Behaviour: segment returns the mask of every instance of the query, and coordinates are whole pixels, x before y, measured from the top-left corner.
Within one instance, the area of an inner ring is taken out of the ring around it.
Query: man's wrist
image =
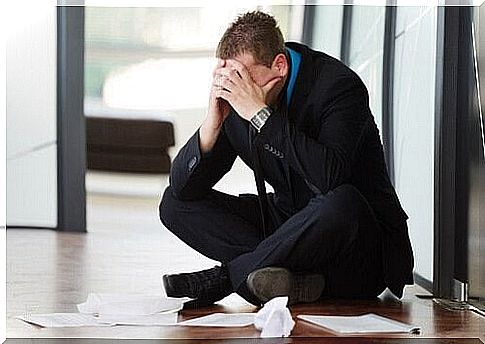
[[[250,122],[253,127],[259,132],[265,124],[269,117],[271,116],[272,112],[271,108],[269,106],[265,106],[260,109],[251,117]]]
[[[202,153],[207,153],[211,151],[214,146],[216,142],[220,132],[220,128],[215,128],[210,126],[205,123],[203,123],[199,129],[199,145]]]

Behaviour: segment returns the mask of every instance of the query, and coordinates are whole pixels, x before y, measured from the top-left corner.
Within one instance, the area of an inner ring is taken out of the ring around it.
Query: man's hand
[[[199,133],[200,147],[203,153],[210,151],[216,142],[223,123],[229,114],[230,110],[230,105],[226,100],[217,97],[217,87],[214,86],[215,82],[213,81],[213,86],[212,84],[209,100],[208,111],[205,119],[200,128]],[[216,73],[219,68],[224,68],[226,63],[225,60],[219,60],[213,72],[213,80],[217,78]]]
[[[224,121],[227,117],[230,111],[230,107],[229,103],[225,100],[217,97],[217,87],[214,86],[215,81],[218,76],[217,73],[218,70],[226,65],[226,61],[219,59],[216,67],[213,72],[213,84],[211,88],[207,117],[208,124],[211,124],[212,129],[220,129]]]
[[[249,121],[256,112],[267,105],[267,96],[270,91],[282,78],[280,77],[274,78],[261,87],[254,82],[245,66],[236,60],[226,60],[226,64],[216,69],[213,88],[214,86],[216,90],[216,97],[226,100],[236,111],[241,117]]]

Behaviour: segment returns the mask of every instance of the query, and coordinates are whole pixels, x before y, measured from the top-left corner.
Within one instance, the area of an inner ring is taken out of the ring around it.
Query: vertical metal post
[[[455,229],[456,221],[455,216],[456,194],[456,134],[457,100],[458,92],[457,88],[459,28],[459,7],[438,7],[437,26],[436,81],[435,116],[435,194],[434,229],[434,255],[433,292],[436,297],[451,298],[453,293],[453,281],[455,257]]]
[[[396,19],[396,6],[387,6],[385,14],[384,52],[383,56],[382,97],[382,137],[384,150],[389,176],[393,185],[395,181],[394,170],[394,123],[393,119],[394,115],[393,106],[394,94],[393,96],[394,76],[395,37]]]
[[[83,105],[84,99],[84,6],[58,6],[57,11],[57,35],[57,42],[58,46],[57,57],[57,134],[58,160],[58,229],[68,231],[86,231],[86,203],[85,180],[86,157],[85,126]]]
[[[349,65],[350,61],[350,45],[352,17],[352,5],[348,4],[344,6],[343,13],[342,34],[340,59],[344,64]]]
[[[314,5],[305,5],[304,14],[303,26],[302,39],[302,43],[307,44],[305,45],[312,46],[313,44],[313,35],[314,25],[314,21],[316,6]]]

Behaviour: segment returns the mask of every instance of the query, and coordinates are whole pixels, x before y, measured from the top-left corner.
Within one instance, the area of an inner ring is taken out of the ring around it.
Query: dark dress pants
[[[343,298],[374,298],[384,290],[381,242],[381,229],[368,203],[356,188],[350,185],[342,185],[324,195],[316,195],[303,209],[288,218],[275,213],[275,206],[271,203],[270,230],[266,238],[262,237],[258,200],[255,195],[242,195],[238,197],[213,190],[203,199],[191,201],[180,200],[174,197],[170,186],[165,190],[160,206],[160,217],[163,224],[173,233],[187,244],[202,254],[227,266],[234,290],[248,301],[257,304],[257,301],[247,288],[245,282],[248,275],[256,269],[269,266],[285,267],[294,272],[309,273],[319,273],[325,275],[325,287],[322,297]]]

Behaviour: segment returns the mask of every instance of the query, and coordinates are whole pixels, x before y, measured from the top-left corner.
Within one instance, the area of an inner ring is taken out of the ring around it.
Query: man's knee
[[[350,184],[342,184],[331,191],[326,195],[321,198],[322,206],[326,203],[330,202],[335,209],[343,213],[350,215],[360,215],[363,211],[367,211],[370,209],[367,201],[358,189],[354,186]]]
[[[342,184],[334,189],[333,192],[336,196],[340,198],[344,198],[348,200],[356,200],[361,201],[363,198],[363,196],[359,190],[354,186],[350,184]]]
[[[367,202],[358,189],[349,184],[343,184],[324,195],[317,196],[313,201],[315,202],[315,207],[312,215],[318,224],[316,227],[324,231],[330,236],[332,232],[339,235],[344,234],[354,237],[357,233],[358,225],[362,217],[364,208],[367,207]]]
[[[177,217],[176,212],[177,207],[177,203],[180,202],[173,194],[171,186],[168,186],[165,190],[159,205],[159,216],[161,221],[164,226],[171,230],[173,223]]]

